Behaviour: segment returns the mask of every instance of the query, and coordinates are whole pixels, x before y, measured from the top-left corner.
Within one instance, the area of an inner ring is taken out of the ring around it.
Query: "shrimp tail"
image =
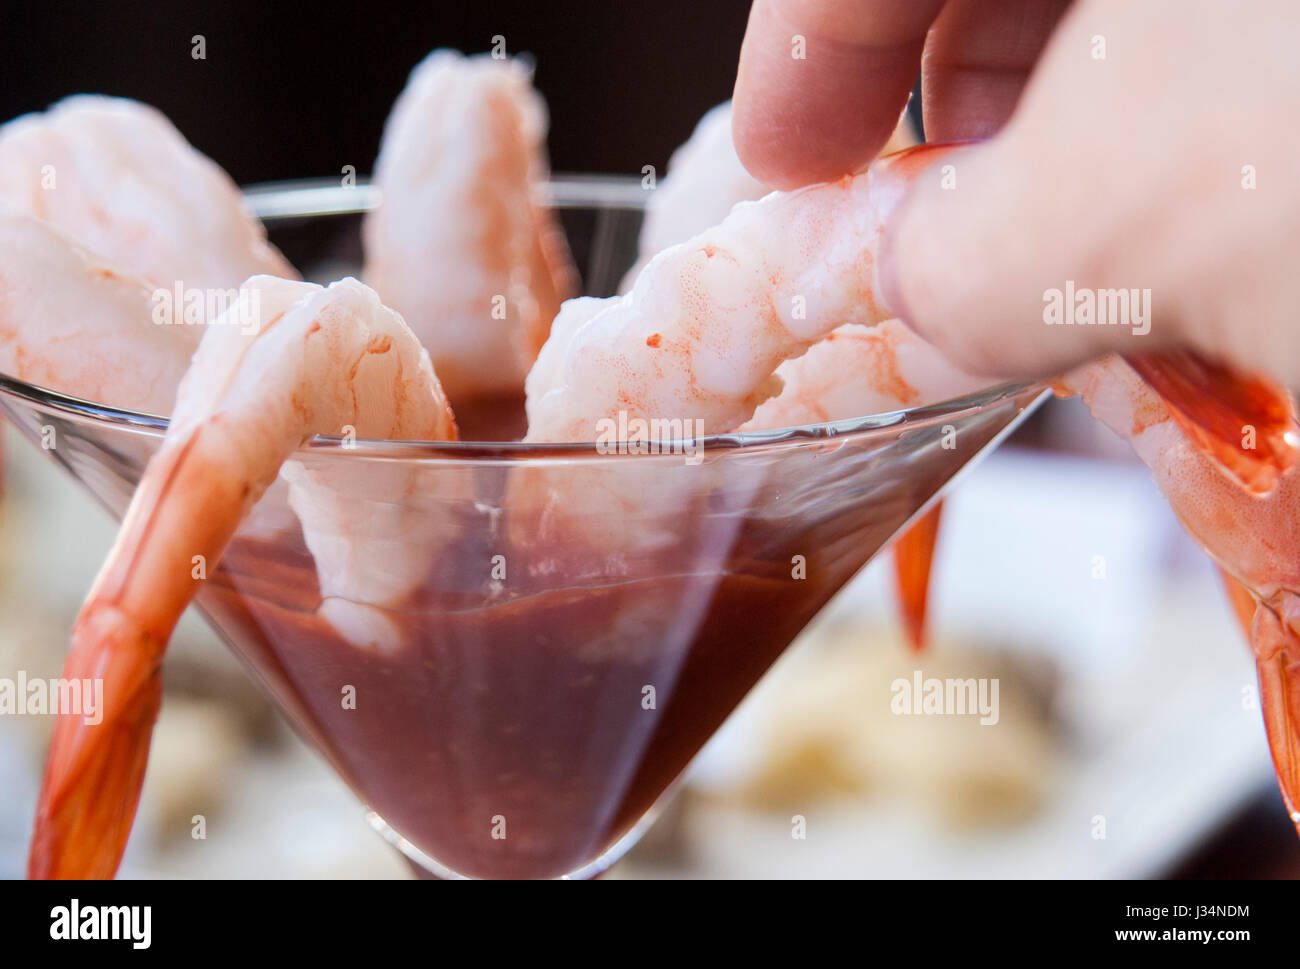
[[[1250,590],[1221,566],[1217,567],[1234,614],[1248,642],[1252,640],[1253,621],[1258,605],[1256,598]]]
[[[113,607],[98,608],[92,603],[84,610],[74,630],[72,648],[64,668],[64,681],[104,685],[95,710],[61,713],[56,724],[38,806],[28,864],[29,879],[107,879],[113,877],[125,848],[142,786],[153,727],[161,704],[161,660],[164,644],[140,633]]]
[[[1162,351],[1158,354],[1126,356],[1127,363],[1167,402],[1172,416],[1185,433],[1253,494],[1266,494],[1275,487],[1280,476],[1296,462],[1300,449],[1295,432],[1296,412],[1292,395],[1266,378],[1242,373],[1190,351]]]
[[[180,388],[166,436],[141,477],[114,544],[77,621],[66,669],[69,680],[89,681],[101,701],[95,716],[60,716],[40,796],[28,871],[33,877],[112,877],[121,858],[138,802],[154,724],[161,701],[161,659],[178,620],[220,560],[238,527],[296,449],[317,434],[351,427],[361,436],[384,433],[420,440],[455,437],[455,422],[424,350],[398,315],[384,307],[372,290],[348,278],[327,288],[257,275],[246,282],[230,319],[259,321],[255,328],[217,324],[209,329]]]
[[[106,879],[112,878],[123,854],[138,803],[154,725],[161,703],[161,662],[173,629],[199,586],[190,552],[215,566],[241,518],[252,490],[240,478],[217,475],[213,470],[233,463],[219,436],[199,431],[161,449],[143,478],[114,545],[74,626],[70,651],[64,667],[64,682],[80,682],[82,695],[99,696],[98,708],[81,713],[60,711],[39,798],[28,866],[29,878]],[[170,494],[189,499],[173,503]]]
[[[916,653],[925,649],[928,594],[933,557],[942,510],[942,501],[935,503],[900,535],[893,547],[896,586],[901,616],[909,645]]]
[[[1256,611],[1252,628],[1252,643],[1256,656],[1262,712],[1274,767],[1289,816],[1300,832],[1300,636],[1296,633],[1300,620],[1300,602],[1293,594],[1285,592],[1280,595],[1282,603],[1261,602]]]
[[[1300,676],[1300,640],[1293,625],[1285,617],[1286,610],[1296,611],[1295,597],[1286,592],[1280,593],[1283,609],[1282,616],[1272,605],[1258,600],[1248,587],[1220,566],[1219,570],[1235,615],[1255,653],[1262,712],[1276,776],[1290,817],[1300,831]]]

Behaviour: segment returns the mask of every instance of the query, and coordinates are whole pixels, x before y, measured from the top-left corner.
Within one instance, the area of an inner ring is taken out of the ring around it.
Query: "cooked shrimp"
[[[873,254],[884,218],[904,188],[911,166],[906,155],[881,160],[866,174],[737,205],[721,224],[652,258],[629,293],[609,298],[566,301],[527,381],[528,442],[598,442],[604,422],[625,418],[687,428],[692,439],[737,429],[751,419],[759,405],[781,392],[780,363],[800,355],[844,323],[876,324],[894,316],[876,298],[872,282]],[[512,518],[521,529],[583,541],[612,558],[642,554],[674,539],[671,529],[618,529],[618,520],[659,521],[681,505],[684,495],[642,488],[639,476],[626,466],[607,475],[591,475],[581,496],[572,494],[570,481],[541,469],[518,475],[512,486]],[[692,474],[692,494],[701,494],[700,476],[727,471],[706,462]]]
[[[594,441],[599,420],[624,412],[647,419],[679,417],[701,420],[708,434],[739,427],[784,386],[775,370],[845,323],[874,325],[894,316],[877,295],[873,281],[875,252],[883,225],[928,148],[883,158],[861,175],[738,204],[724,221],[684,243],[663,250],[646,265],[629,293],[593,303],[587,299],[564,304],[527,384],[530,441]]]
[[[785,384],[780,394],[761,404],[744,429],[780,428],[837,420],[929,404],[973,392],[988,382],[956,369],[936,348],[924,341],[899,320],[887,320],[873,327],[850,324],[838,328],[800,357],[785,362],[775,371]],[[908,643],[916,650],[924,648],[930,575],[941,517],[941,502],[936,502],[895,540],[892,546],[897,597]]]
[[[0,372],[58,392],[111,406],[161,415],[169,414],[178,386],[204,328],[155,324],[150,286],[142,280],[110,267],[46,222],[11,212],[0,211]]]
[[[1277,776],[1292,820],[1300,827],[1300,526],[1296,523],[1300,503],[1300,467],[1279,470],[1275,457],[1251,445],[1252,432],[1262,437],[1264,428],[1238,425],[1217,436],[1221,446],[1237,449],[1232,473],[1226,472],[1221,449],[1207,447],[1202,435],[1210,424],[1201,421],[1200,433],[1126,361],[1114,356],[1076,370],[1062,381],[1067,390],[1078,392],[1093,414],[1130,443],[1148,467],[1185,528],[1226,573],[1247,589],[1254,600],[1250,637],[1256,658],[1263,714]],[[1235,612],[1244,619],[1246,604],[1230,583]],[[1262,476],[1248,473],[1242,465],[1256,465],[1273,471]],[[1300,434],[1292,415],[1288,432],[1294,441]],[[1269,481],[1268,491],[1260,492],[1259,481]]]
[[[403,316],[427,349],[453,403],[477,397],[517,395],[561,302],[576,290],[576,276],[560,229],[551,212],[537,203],[533,194],[548,176],[544,148],[547,120],[544,102],[531,86],[530,71],[520,62],[439,49],[415,68],[387,123],[374,175],[383,200],[364,222],[365,278]]]
[[[111,877],[121,859],[135,810],[160,697],[160,661],[176,621],[198,590],[197,563],[213,570],[244,515],[298,447],[317,433],[338,434],[350,426],[361,436],[433,440],[455,437],[454,421],[426,355],[397,314],[381,305],[373,292],[350,278],[326,288],[262,276],[249,279],[241,289],[240,321],[255,312],[262,324],[254,334],[239,325],[212,324],[180,389],[168,434],[139,484],[114,545],[78,617],[64,674],[104,680],[104,722],[91,727],[72,715],[59,717],[48,760],[28,866],[32,877]]]
[[[619,292],[625,292],[631,288],[642,267],[660,251],[690,238],[723,220],[738,202],[758,200],[773,190],[749,174],[740,161],[731,134],[731,101],[715,106],[703,115],[689,138],[670,157],[666,173],[649,196],[640,236],[638,261],[621,281]],[[888,154],[914,145],[918,142],[906,113],[880,154]]]
[[[304,542],[313,557],[322,601],[317,611],[344,639],[359,648],[392,653],[406,643],[400,624],[393,621],[391,611],[403,597],[427,578],[432,560],[444,550],[460,527],[456,519],[439,512],[449,502],[464,499],[470,486],[465,478],[407,463],[379,466],[363,460],[347,461],[328,455],[316,462],[307,457],[286,462],[280,476],[288,485],[287,502],[302,527]],[[451,439],[456,436],[449,427],[431,439]]]
[[[784,385],[781,394],[762,403],[742,429],[772,429],[846,419],[929,404],[971,393],[987,385],[989,380],[966,374],[949,362],[940,352],[896,318],[871,326],[848,324],[834,330],[802,356],[782,363],[775,372]]]
[[[267,241],[261,225],[247,212],[238,188],[220,167],[194,149],[160,111],[128,99],[83,95],[67,98],[45,112],[21,116],[0,127],[0,202],[53,223],[84,247],[159,288],[232,288],[251,275],[264,273],[293,279],[296,273]]]
[[[241,281],[258,272],[296,279],[296,272],[267,241],[261,225],[247,212],[238,188],[217,165],[194,149],[159,111],[129,99],[76,95],[43,112],[21,116],[0,127],[0,203],[47,221],[102,260],[102,272],[138,277],[154,290],[155,303],[125,317],[96,310],[38,317],[41,330],[11,344],[11,352],[29,358],[21,373],[0,363],[0,369],[36,383],[97,402],[162,415],[169,414],[178,383],[201,336],[203,322],[227,301]],[[257,511],[257,529],[268,536],[291,524],[281,501],[279,513],[266,508]],[[82,347],[56,342],[59,328],[75,325]],[[78,302],[76,294],[65,294],[58,308],[71,311]],[[31,357],[53,361],[42,371],[30,366]],[[165,318],[170,325],[150,327],[152,314]],[[104,387],[104,379],[117,379],[122,391]],[[134,372],[120,361],[134,361]]]
[[[946,399],[977,388],[980,383],[948,366],[939,354],[908,333],[902,352],[905,358],[926,357],[941,368],[931,393],[911,393],[911,385],[896,386],[890,371],[889,341],[904,334],[896,323],[888,337],[872,336],[873,329],[850,325],[838,329],[802,357],[786,362],[776,371],[784,385],[778,396],[762,404],[746,428],[777,428],[861,416]],[[723,220],[737,202],[759,199],[772,190],[749,175],[740,161],[731,136],[731,103],[726,101],[704,114],[688,141],[671,156],[667,174],[649,199],[641,234],[639,260],[624,278],[619,291],[630,289],[641,269],[656,253]],[[937,502],[893,543],[895,571],[902,616],[910,644],[919,649],[923,644],[930,570],[941,511]],[[889,154],[918,144],[909,119],[905,113],[881,154]]]
[[[942,158],[952,147],[929,145],[883,157],[862,174],[737,205],[722,223],[652,258],[629,293],[600,301],[582,300],[565,303],[528,382],[529,441],[594,441],[599,422],[622,413],[648,419],[683,416],[702,421],[708,434],[745,424],[763,403],[784,389],[776,370],[845,323],[876,325],[894,316],[874,287],[875,250],[885,221],[916,174]],[[1175,418],[1226,469],[1254,491],[1264,490],[1300,453],[1289,425],[1290,400],[1274,386],[1215,368],[1188,354],[1134,358],[1132,363],[1170,405]],[[1258,457],[1246,458],[1223,442],[1242,415],[1258,430]]]

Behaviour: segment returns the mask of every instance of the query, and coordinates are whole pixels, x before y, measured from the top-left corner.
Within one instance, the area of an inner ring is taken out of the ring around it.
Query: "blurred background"
[[[947,505],[932,596],[936,649],[917,659],[902,645],[884,561],[871,564],[778,664],[698,761],[680,795],[612,877],[884,876],[897,877],[1293,877],[1300,874],[1300,848],[1273,781],[1255,693],[1253,663],[1210,564],[1178,528],[1142,466],[1074,403],[1052,401],[995,455],[964,478]],[[0,117],[7,118],[85,90],[152,102],[242,184],[370,170],[384,118],[411,68],[434,46],[483,51],[501,34],[510,53],[529,52],[552,113],[550,148],[555,170],[639,174],[643,165],[663,166],[706,109],[729,97],[748,3],[666,0],[651,6],[529,3],[429,4],[398,13],[370,7],[343,17],[312,8],[239,2],[6,9],[0,16],[0,44],[7,66]],[[371,831],[353,794],[304,746],[202,622],[191,615],[178,633],[167,662],[167,694],[138,823],[122,874],[174,877],[410,877],[405,864]],[[7,428],[0,524],[0,676],[57,676],[75,611],[113,537],[114,523],[46,457]],[[0,717],[0,876],[20,876],[49,725],[43,718]],[[1001,681],[1001,730],[964,717],[895,717],[861,697],[884,694],[895,677],[969,675],[974,668]],[[791,812],[808,817],[808,838],[790,839]],[[209,827],[205,841],[189,837],[192,817],[202,814]],[[194,35],[204,36],[205,60],[191,57]]]

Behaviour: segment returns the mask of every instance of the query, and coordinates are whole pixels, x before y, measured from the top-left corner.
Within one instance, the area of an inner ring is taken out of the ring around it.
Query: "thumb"
[[[1104,254],[1106,199],[1097,197],[1097,184],[1077,170],[1061,171],[1067,160],[1038,158],[1013,127],[992,142],[948,148],[920,171],[887,224],[878,266],[878,283],[887,304],[922,336],[969,372],[1002,377],[1051,376],[1107,351],[1146,351],[1157,345],[1150,335],[1151,294],[1132,280],[1116,280]]]

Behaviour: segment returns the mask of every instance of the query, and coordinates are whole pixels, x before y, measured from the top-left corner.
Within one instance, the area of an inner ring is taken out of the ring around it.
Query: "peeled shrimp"
[[[783,385],[780,394],[764,403],[743,429],[771,429],[850,418],[947,399],[978,388],[980,382],[958,372],[899,323],[885,323],[882,332],[852,324],[839,328],[801,357],[785,362],[777,371]],[[731,102],[724,102],[704,114],[688,141],[672,154],[666,176],[650,196],[641,233],[639,260],[624,278],[619,291],[630,289],[641,269],[655,254],[720,222],[738,202],[758,199],[772,190],[749,175],[740,161],[731,136]],[[894,542],[895,576],[904,625],[911,645],[923,647],[930,570],[942,507],[937,502]],[[887,154],[917,145],[917,137],[905,112],[881,154]],[[889,369],[896,358],[933,373],[908,375],[922,386],[902,381]],[[900,347],[897,356],[889,348],[896,341]]]
[[[530,441],[593,441],[599,422],[621,413],[648,418],[682,416],[701,421],[708,434],[743,425],[765,401],[784,390],[776,369],[846,322],[875,325],[893,316],[874,286],[875,251],[885,221],[917,173],[944,158],[952,146],[924,146],[883,157],[862,174],[737,205],[725,221],[690,240],[661,252],[644,268],[631,292],[602,301],[574,301],[564,305],[527,385]],[[1184,356],[1158,355],[1131,361],[1171,406],[1181,425],[1231,473],[1253,490],[1267,490],[1280,469],[1293,463],[1299,450],[1287,425],[1282,393],[1264,382],[1204,370],[1203,362]],[[1242,460],[1238,450],[1221,443],[1243,415],[1259,428],[1258,448],[1265,461]]]
[[[761,404],[741,430],[782,428],[844,419],[925,405],[971,393],[987,385],[989,380],[966,374],[899,320],[891,318],[871,327],[852,323],[838,328],[800,357],[782,363],[775,372],[782,380],[783,392]]]
[[[785,362],[775,371],[783,382],[782,392],[762,404],[743,429],[781,428],[831,421],[925,405],[974,392],[988,382],[956,369],[942,354],[895,318],[871,327],[849,324],[836,329],[802,356]],[[937,500],[893,541],[892,548],[896,592],[907,642],[917,651],[925,646],[930,576],[943,505]]]
[[[149,413],[170,414],[178,384],[201,337],[204,324],[238,297],[235,288],[252,274],[298,278],[293,268],[267,240],[262,225],[247,211],[240,190],[221,168],[193,148],[160,111],[128,99],[84,95],[66,98],[45,112],[22,116],[0,127],[0,201],[47,221],[121,271],[138,276],[153,288],[147,313],[111,321],[102,314],[67,318],[81,328],[87,351],[116,340],[120,331],[136,332],[150,318],[157,322],[147,346],[131,344],[143,376],[163,369],[167,379],[148,380]],[[37,333],[27,342],[28,350],[53,354],[48,376],[66,383],[75,372],[93,378],[118,355],[87,354],[88,366],[77,372],[68,362],[79,350],[43,339],[49,333]],[[281,495],[255,512],[249,529],[268,537],[293,526]],[[32,381],[102,403],[137,409],[125,398],[107,399],[96,391],[94,380],[79,380],[73,389],[33,377]],[[130,371],[116,371],[130,383]]]
[[[530,71],[520,62],[439,49],[415,68],[387,123],[374,175],[383,200],[364,222],[365,278],[389,305],[398,310],[427,349],[452,401],[522,393],[523,380],[547,334],[561,302],[576,290],[576,278],[560,228],[549,210],[537,204],[533,194],[548,176],[544,150],[547,121],[545,105],[531,86]]]
[[[738,202],[761,199],[773,189],[752,177],[743,166],[735,149],[731,131],[732,103],[728,101],[715,106],[703,115],[689,138],[670,157],[666,173],[649,196],[639,240],[639,255],[636,263],[623,278],[618,291],[625,292],[630,289],[641,269],[660,251],[690,238],[722,221]],[[908,117],[904,115],[880,154],[884,155],[915,145],[917,140]]]
[[[742,429],[770,429],[849,418],[943,400],[977,389],[986,382],[962,373],[898,321],[889,321],[876,329],[852,324],[841,327],[801,357],[782,364],[777,373],[783,383],[780,395],[764,403]],[[630,288],[641,268],[656,254],[721,222],[738,202],[760,199],[772,190],[749,175],[738,158],[731,135],[731,102],[716,105],[701,118],[690,138],[671,157],[667,175],[651,195],[640,238],[640,259],[624,279],[623,291]],[[881,154],[888,154],[916,145],[916,137],[905,114]]]
[[[68,395],[112,406],[163,416],[170,412],[177,388],[202,333],[202,326],[159,326],[153,321],[151,287],[144,281],[110,267],[46,222],[0,209],[0,372]]]
[[[722,223],[652,258],[629,293],[611,298],[566,301],[527,381],[528,442],[599,442],[611,422],[639,420],[679,428],[692,440],[742,427],[765,401],[778,395],[784,386],[776,370],[846,323],[876,324],[894,316],[876,298],[872,281],[873,254],[885,216],[905,188],[910,166],[906,155],[880,160],[866,174],[737,205]],[[689,494],[646,488],[632,468],[586,478],[582,496],[565,492],[572,482],[539,469],[517,476],[512,502],[515,520],[540,535],[562,535],[602,551],[614,566],[629,557],[650,554],[675,540],[671,527],[619,528],[619,521],[667,522],[690,496],[707,497],[706,475],[727,475],[726,467],[706,462],[682,482]]]
[[[702,421],[707,434],[724,432],[750,421],[758,407],[784,388],[776,369],[846,323],[874,325],[894,316],[876,294],[873,280],[875,252],[885,219],[903,193],[926,148],[881,159],[861,175],[738,204],[723,222],[653,257],[628,293],[601,301],[573,300],[562,308],[528,382],[528,441],[595,441],[600,420],[625,412],[647,419],[679,417]]]
[[[75,716],[60,716],[50,749],[29,860],[31,877],[111,877],[119,863],[131,826],[161,694],[160,661],[174,625],[199,588],[196,565],[213,570],[244,515],[298,447],[316,434],[339,434],[352,427],[359,436],[434,440],[455,437],[455,423],[427,356],[396,313],[382,306],[372,291],[349,278],[325,288],[263,276],[250,279],[241,288],[241,301],[256,300],[261,325],[254,334],[218,319],[209,327],[191,368],[182,381],[168,433],[137,488],[114,545],[76,621],[65,676],[98,677],[105,681],[104,721],[91,727]]]
[[[50,222],[86,248],[157,287],[190,289],[231,288],[255,273],[295,278],[294,270],[266,240],[262,226],[247,212],[238,188],[220,167],[190,146],[164,115],[150,107],[127,99],[83,95],[66,98],[44,113],[27,114],[0,126],[0,202]]]

